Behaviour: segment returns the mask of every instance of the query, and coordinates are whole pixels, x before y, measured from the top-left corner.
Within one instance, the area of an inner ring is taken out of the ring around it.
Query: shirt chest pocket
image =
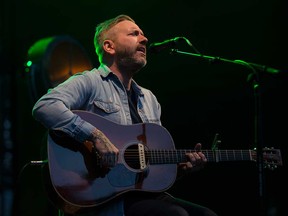
[[[108,101],[110,102],[98,101],[94,101],[94,112],[100,114],[100,115],[111,114],[119,112],[120,108],[120,105],[114,102]]]

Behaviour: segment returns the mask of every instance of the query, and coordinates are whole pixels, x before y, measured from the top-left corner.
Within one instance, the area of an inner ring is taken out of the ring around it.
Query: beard
[[[145,66],[147,62],[146,57],[145,57],[137,52],[130,50],[124,49],[126,50],[119,51],[118,49],[117,59],[118,67],[122,70],[124,70],[133,74],[135,74],[139,71]]]

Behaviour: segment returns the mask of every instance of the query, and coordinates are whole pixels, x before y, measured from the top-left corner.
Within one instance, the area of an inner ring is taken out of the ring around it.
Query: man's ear
[[[114,45],[113,41],[109,40],[105,40],[103,43],[103,48],[106,52],[110,54],[114,54],[114,52],[115,54]]]

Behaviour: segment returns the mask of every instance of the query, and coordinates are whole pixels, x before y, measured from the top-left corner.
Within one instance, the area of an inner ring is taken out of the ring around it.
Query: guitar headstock
[[[278,166],[282,166],[283,164],[280,150],[278,149],[270,148],[266,147],[262,149],[263,159],[263,161],[264,167],[269,169],[272,170],[276,169]],[[256,161],[257,155],[257,153],[255,149],[252,155],[252,156]]]

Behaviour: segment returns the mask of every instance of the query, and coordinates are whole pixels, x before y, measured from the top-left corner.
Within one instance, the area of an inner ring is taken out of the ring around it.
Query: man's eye
[[[132,35],[137,36],[140,34],[139,31],[134,31],[132,34]]]

